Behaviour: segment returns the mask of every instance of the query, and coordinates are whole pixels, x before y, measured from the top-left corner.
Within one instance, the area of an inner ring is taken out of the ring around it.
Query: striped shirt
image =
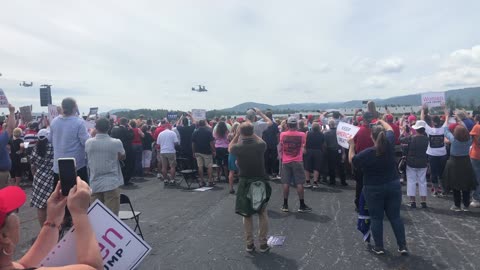
[[[118,157],[119,154],[124,155],[125,153],[122,142],[118,139],[111,138],[108,134],[97,134],[95,137],[87,140],[85,145],[85,149],[88,161],[89,179],[93,194],[94,193],[104,192],[114,190],[123,184],[123,177]]]

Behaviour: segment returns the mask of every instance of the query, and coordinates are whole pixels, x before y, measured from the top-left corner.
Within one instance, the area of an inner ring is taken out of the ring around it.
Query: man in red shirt
[[[289,130],[281,133],[280,136],[280,151],[282,158],[282,168],[281,179],[283,186],[284,203],[281,209],[284,212],[288,212],[288,199],[290,182],[294,183],[297,189],[297,193],[300,201],[300,205],[298,212],[304,213],[305,212],[311,212],[312,208],[308,207],[304,202],[304,189],[303,185],[305,182],[305,174],[303,164],[303,152],[306,142],[306,134],[297,130],[298,128],[298,123],[296,117],[289,117],[287,121]]]
[[[394,133],[395,141],[395,145],[400,145],[400,139],[399,141],[400,134],[400,130],[398,125],[394,124],[394,119],[393,115],[389,114],[387,114],[386,116],[385,114],[385,119],[388,124],[392,127]]]
[[[164,118],[162,121],[161,119],[160,125],[155,129],[154,136],[153,135],[154,142],[157,142],[157,140],[159,136],[159,134],[167,129],[168,125],[167,123],[168,123]],[[160,172],[162,168],[162,165],[160,153],[158,143],[157,145],[156,143],[155,148],[157,151],[156,160],[157,158],[157,168],[158,172],[157,174],[157,178],[160,178],[161,176]]]
[[[365,112],[363,116],[363,125],[361,125],[359,130],[354,138],[355,146],[355,152],[357,154],[366,149],[375,145],[371,137],[371,131],[369,126],[373,119],[373,114],[370,112]],[[359,200],[363,187],[363,173],[361,169],[353,167],[354,177],[356,181],[356,188],[355,201],[354,201],[356,208],[357,212],[359,208]]]

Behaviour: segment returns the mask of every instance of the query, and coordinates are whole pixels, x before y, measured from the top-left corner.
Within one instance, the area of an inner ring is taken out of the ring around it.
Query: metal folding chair
[[[136,224],[134,231],[144,239],[143,234],[140,227],[139,221],[139,217],[141,213],[142,212],[136,211],[134,211],[133,207],[130,200],[128,196],[124,194],[120,194],[120,205],[125,204],[129,206],[130,210],[119,211],[119,218],[122,220],[131,220],[131,219],[135,220]]]

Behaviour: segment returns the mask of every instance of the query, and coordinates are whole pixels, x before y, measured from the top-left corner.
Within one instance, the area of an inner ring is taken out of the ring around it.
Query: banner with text
[[[206,120],[206,110],[204,109],[192,109],[192,118],[196,121],[202,120]]]
[[[349,148],[348,141],[349,138],[355,136],[359,130],[359,127],[343,122],[339,122],[338,126],[336,130],[337,140],[338,144],[344,148]]]
[[[33,120],[32,113],[32,107],[30,106],[23,106],[25,107],[20,107],[19,109],[22,117],[23,123],[28,123],[32,121]]]
[[[440,107],[445,105],[445,93],[443,92],[433,92],[429,93],[426,93],[422,94],[421,99],[422,105],[426,105],[430,108],[435,107]]]
[[[0,108],[8,108],[8,100],[3,90],[3,89],[0,88]]]
[[[97,199],[90,207],[88,211],[88,216],[91,224],[96,235],[104,265],[104,269],[109,270],[126,270],[135,269],[151,250],[151,247],[143,240],[129,227],[124,223],[99,201]],[[40,267],[49,267],[70,265],[77,263],[76,256],[76,239],[73,227],[47,256],[41,263]]]
[[[48,119],[50,123],[58,116],[59,116],[59,111],[57,106],[55,105],[50,104],[49,106],[48,104]]]

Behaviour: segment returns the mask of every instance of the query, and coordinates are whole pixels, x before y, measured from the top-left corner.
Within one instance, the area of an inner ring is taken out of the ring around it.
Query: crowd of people
[[[176,185],[178,170],[196,170],[199,186],[215,186],[217,181],[223,178],[229,182],[229,194],[236,194],[235,212],[244,217],[246,251],[254,251],[252,214],[259,214],[260,240],[260,252],[269,251],[267,243],[268,223],[266,207],[271,195],[270,181],[281,181],[283,201],[280,211],[289,212],[289,188],[295,187],[299,202],[298,212],[305,213],[313,210],[305,202],[305,189],[317,189],[320,184],[348,186],[347,177],[355,179],[356,192],[353,201],[355,210],[361,212],[368,207],[374,244],[372,251],[376,254],[384,254],[383,237],[383,219],[385,213],[394,230],[400,254],[408,254],[403,223],[399,213],[402,201],[401,182],[406,183],[409,208],[417,208],[416,197],[418,188],[421,208],[427,208],[428,177],[431,183],[431,196],[444,196],[453,193],[453,211],[468,211],[469,207],[480,207],[480,114],[473,118],[461,110],[454,112],[446,110],[439,115],[433,114],[425,106],[418,115],[410,113],[395,118],[386,107],[384,116],[377,112],[374,102],[369,102],[366,111],[356,110],[354,116],[349,119],[338,112],[323,112],[316,116],[293,115],[283,118],[275,118],[271,111],[263,112],[256,108],[249,109],[244,117],[221,117],[213,119],[195,119],[187,112],[174,121],[163,119],[146,119],[142,114],[136,119],[119,118],[118,123],[107,117],[96,118],[95,128],[88,130],[83,119],[77,115],[77,104],[73,98],[64,98],[61,115],[49,122],[46,117],[37,122],[21,123],[15,116],[15,108],[9,106],[10,113],[0,133],[0,188],[19,185],[23,177],[31,179],[33,184],[31,206],[38,210],[38,220],[42,228],[59,226],[58,216],[63,216],[58,206],[68,204],[71,213],[65,214],[75,221],[78,214],[87,208],[72,206],[80,199],[70,193],[69,198],[58,195],[59,170],[57,161],[61,158],[76,158],[77,192],[89,186],[92,190],[88,200],[100,199],[113,213],[118,214],[120,201],[120,186],[133,186],[132,180],[156,175],[167,185]],[[338,143],[336,129],[341,121],[360,127],[358,133],[348,141],[349,149],[342,148]],[[21,262],[25,266],[31,266],[31,262]],[[33,245],[32,250],[39,249],[39,245]],[[56,216],[55,222],[51,221],[52,214]],[[233,188],[237,179],[237,191]]]

